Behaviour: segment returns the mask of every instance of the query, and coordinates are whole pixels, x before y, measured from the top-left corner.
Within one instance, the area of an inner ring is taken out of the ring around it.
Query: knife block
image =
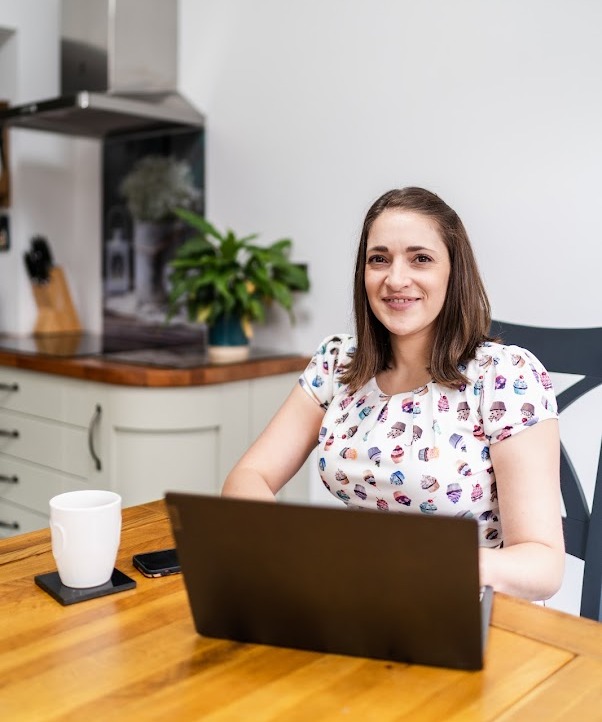
[[[48,283],[32,283],[33,292],[38,309],[38,316],[33,332],[37,335],[60,333],[77,333],[81,331],[81,327],[77,313],[74,307],[64,274],[60,267],[55,266],[50,269]]]

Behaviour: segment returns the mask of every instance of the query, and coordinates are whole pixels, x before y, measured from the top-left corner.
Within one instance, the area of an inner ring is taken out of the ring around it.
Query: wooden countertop
[[[322,722],[335,720],[391,722],[395,720],[600,720],[602,705],[602,624],[496,594],[484,669],[478,673],[204,638],[195,632],[181,575],[147,580],[132,567],[131,555],[174,545],[163,501],[125,509],[117,567],[137,581],[137,588],[63,608],[34,584],[33,576],[55,570],[48,529],[0,541],[0,642],[0,692],[2,717],[13,722],[63,720],[179,720]]]
[[[300,372],[308,365],[309,357],[296,354],[284,355],[275,355],[271,357],[254,358],[241,362],[222,364],[211,364],[184,369],[127,364],[95,356],[91,357],[64,358],[7,351],[0,351],[0,366],[11,367],[91,381],[120,385],[146,387],[180,387],[205,385],[244,380],[292,372]]]

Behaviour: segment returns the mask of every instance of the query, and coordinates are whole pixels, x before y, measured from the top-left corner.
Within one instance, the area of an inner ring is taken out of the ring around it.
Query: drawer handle
[[[16,475],[10,476],[0,474],[0,483],[4,483],[15,484],[19,483],[19,479]]]
[[[19,385],[16,383],[0,383],[0,391],[5,391],[14,392],[19,390]]]
[[[17,438],[19,437],[19,432],[18,430],[14,430],[0,429],[0,437],[4,437]]]
[[[21,525],[17,522],[7,522],[0,520],[0,528],[15,530],[19,530]]]
[[[94,440],[93,436],[95,427],[99,424],[102,412],[102,409],[100,405],[96,405],[95,411],[90,422],[88,430],[88,446],[90,454],[94,460],[95,466],[97,471],[102,471],[102,466],[101,461],[96,452],[94,446]]]

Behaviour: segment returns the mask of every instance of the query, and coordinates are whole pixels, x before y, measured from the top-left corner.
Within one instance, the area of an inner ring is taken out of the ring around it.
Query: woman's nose
[[[386,280],[387,285],[393,290],[402,289],[408,287],[411,283],[410,270],[405,262],[396,260],[390,264]]]

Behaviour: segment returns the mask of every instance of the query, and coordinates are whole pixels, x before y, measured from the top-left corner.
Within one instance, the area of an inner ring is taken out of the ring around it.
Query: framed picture
[[[106,333],[120,334],[123,329],[153,328],[168,336],[166,320],[169,280],[169,262],[179,245],[185,240],[186,230],[183,223],[175,219],[150,221],[133,217],[131,210],[134,195],[146,211],[150,211],[170,194],[165,187],[175,183],[180,194],[184,168],[188,184],[194,189],[196,211],[203,213],[204,204],[204,129],[184,129],[169,132],[146,132],[120,137],[109,137],[103,140],[103,276],[103,326]],[[129,186],[130,196],[124,193],[124,180],[138,179]]]

